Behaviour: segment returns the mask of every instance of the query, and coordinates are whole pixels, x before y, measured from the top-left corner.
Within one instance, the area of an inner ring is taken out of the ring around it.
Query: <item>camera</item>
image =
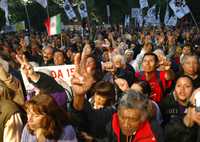
[[[195,108],[196,112],[200,112],[200,92],[197,92],[195,95]]]

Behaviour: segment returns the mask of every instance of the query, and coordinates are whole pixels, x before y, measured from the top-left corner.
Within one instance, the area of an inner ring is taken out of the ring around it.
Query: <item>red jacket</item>
[[[133,138],[132,142],[157,142],[156,138],[153,132],[150,124],[149,121],[146,121],[142,123],[139,128],[136,132],[134,139]],[[115,134],[117,138],[117,142],[120,142],[120,130],[118,116],[116,112],[114,115],[113,113],[112,123],[112,127]]]

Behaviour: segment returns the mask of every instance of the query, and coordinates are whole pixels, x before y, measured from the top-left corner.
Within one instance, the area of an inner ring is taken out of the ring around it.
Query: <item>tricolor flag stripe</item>
[[[59,34],[61,33],[61,19],[60,15],[57,15],[50,18],[48,18],[45,22],[45,26],[47,30],[49,36]]]
[[[59,34],[61,30],[61,20],[60,15],[56,15],[58,16],[51,17],[50,20],[50,35],[52,35]]]

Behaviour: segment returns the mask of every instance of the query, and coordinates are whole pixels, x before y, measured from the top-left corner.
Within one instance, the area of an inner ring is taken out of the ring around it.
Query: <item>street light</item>
[[[28,25],[29,33],[31,29],[31,28],[29,14],[28,13],[27,6],[26,6],[29,0],[23,0],[25,9],[26,17],[27,17]]]

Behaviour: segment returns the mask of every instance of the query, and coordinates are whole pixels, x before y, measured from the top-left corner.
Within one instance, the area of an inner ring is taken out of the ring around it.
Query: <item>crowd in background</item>
[[[64,31],[59,35],[49,37],[46,33],[33,32],[28,34],[25,32],[4,34],[0,35],[0,128],[0,142],[60,142],[64,141],[69,142],[93,142],[91,141],[103,142],[200,142],[200,69],[200,33],[196,27],[183,27],[179,28],[155,27],[144,28],[139,30],[125,30],[120,26],[114,26],[112,27],[99,27],[93,32],[93,36],[75,31]],[[44,73],[34,71],[33,66],[47,66],[70,65],[75,64],[75,71],[71,80],[71,86],[64,87],[57,82],[50,76]],[[35,91],[31,92],[27,92],[22,79],[21,72],[23,72],[31,83],[35,87]]]

